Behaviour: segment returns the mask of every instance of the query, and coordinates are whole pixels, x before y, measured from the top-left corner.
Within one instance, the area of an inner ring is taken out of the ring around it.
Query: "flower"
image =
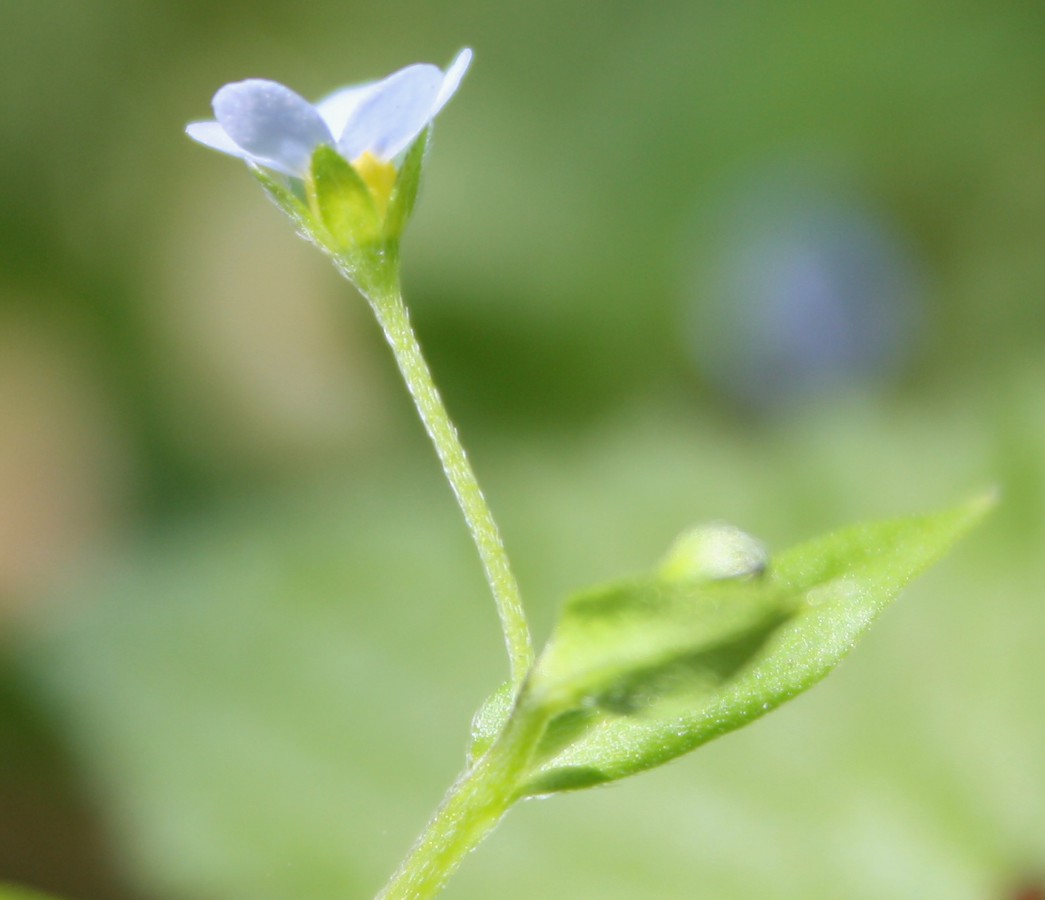
[[[395,158],[409,147],[455,93],[469,65],[472,51],[462,49],[445,73],[432,64],[413,64],[378,82],[344,88],[313,105],[288,88],[272,80],[252,79],[226,84],[212,98],[216,121],[196,122],[186,127],[187,134],[199,143],[293,178],[306,179],[314,151],[322,145],[329,145],[354,166],[375,195],[387,194],[395,180]]]
[[[251,79],[224,85],[212,98],[216,121],[191,123],[186,129],[189,136],[202,144],[247,161],[271,200],[293,221],[298,233],[332,257],[340,270],[369,298],[397,290],[400,238],[412,212],[423,166],[428,125],[455,93],[471,61],[471,50],[463,49],[445,72],[430,64],[411,65],[378,82],[344,88],[314,105],[283,85],[269,80]]]

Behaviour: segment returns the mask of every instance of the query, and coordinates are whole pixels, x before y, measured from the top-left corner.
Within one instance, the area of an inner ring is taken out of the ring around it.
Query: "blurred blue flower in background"
[[[915,349],[923,316],[923,280],[911,248],[894,223],[874,212],[867,203],[830,177],[787,167],[751,179],[741,190],[733,192],[712,218],[706,257],[696,280],[698,302],[690,308],[688,339],[697,367],[728,400],[765,412],[887,379],[901,371]]]

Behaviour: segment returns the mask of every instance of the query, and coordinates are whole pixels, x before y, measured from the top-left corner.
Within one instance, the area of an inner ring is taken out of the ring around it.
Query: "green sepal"
[[[318,242],[311,212],[304,197],[299,195],[288,185],[262,168],[252,165],[251,170],[271,201],[291,219],[300,235],[310,241]]]
[[[329,236],[332,251],[340,253],[355,253],[370,247],[381,238],[380,219],[369,189],[354,168],[334,148],[322,144],[313,153],[307,188],[309,204],[317,220],[322,224]]]
[[[546,649],[537,663],[525,696],[533,703],[545,703],[549,723],[517,795],[528,796],[582,788],[628,776],[663,763],[754,720],[815,684],[843,659],[874,620],[912,578],[926,568],[981,519],[994,502],[994,495],[985,495],[943,513],[849,527],[780,554],[764,577],[737,582],[664,582],[655,578],[583,594],[569,601]],[[679,621],[686,604],[693,606],[693,622]]]
[[[384,227],[384,234],[387,239],[396,240],[401,236],[412,214],[418,193],[428,142],[430,129],[426,128],[408,149],[399,168],[394,188],[390,197]]]

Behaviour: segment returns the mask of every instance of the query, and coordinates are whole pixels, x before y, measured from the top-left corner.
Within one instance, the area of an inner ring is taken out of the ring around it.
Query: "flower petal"
[[[332,134],[317,110],[293,91],[275,82],[258,79],[251,79],[226,85],[215,94],[213,105],[216,117],[228,136],[255,161],[295,175],[302,175],[307,171],[312,153],[319,144],[333,143]]]
[[[372,87],[347,122],[338,144],[339,150],[346,159],[354,160],[367,150],[380,159],[389,160],[407,146],[431,120],[434,106],[444,80],[443,73],[434,65],[418,64],[400,70]]]
[[[250,159],[251,155],[244,150],[230,138],[221,125],[215,121],[191,122],[185,129],[187,134],[193,139],[211,148],[237,157]]]
[[[211,148],[265,167],[284,174],[295,176],[299,174],[296,170],[289,167],[278,161],[265,158],[249,152],[240,147],[224,130],[220,123],[212,121],[189,123],[186,129],[186,133],[195,140]]]
[[[341,135],[348,121],[360,104],[375,87],[374,82],[363,85],[356,85],[344,88],[333,93],[317,103],[316,108],[333,135]]]
[[[452,97],[458,88],[470,64],[472,57],[472,49],[466,48],[461,50],[445,74],[431,114],[433,118]]]

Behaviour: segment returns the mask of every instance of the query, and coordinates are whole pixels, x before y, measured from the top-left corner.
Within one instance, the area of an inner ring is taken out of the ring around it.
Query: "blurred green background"
[[[762,722],[639,780],[516,809],[452,882],[447,898],[1033,898],[1045,891],[1045,553],[1045,251],[1045,5],[1033,3],[831,2],[469,2],[0,0],[0,877],[83,898],[368,897],[382,884],[461,765],[470,713],[506,673],[500,637],[472,547],[365,305],[281,219],[239,164],[192,144],[181,132],[225,81],[274,77],[311,98],[419,60],[446,64],[463,44],[476,50],[472,72],[438,123],[419,210],[405,242],[405,282],[416,325],[511,549],[539,639],[568,591],[647,567],[688,523],[728,519],[780,548],[849,521],[944,506],[991,482],[1002,485],[1005,502],[992,521],[905,596],[831,680]]]

